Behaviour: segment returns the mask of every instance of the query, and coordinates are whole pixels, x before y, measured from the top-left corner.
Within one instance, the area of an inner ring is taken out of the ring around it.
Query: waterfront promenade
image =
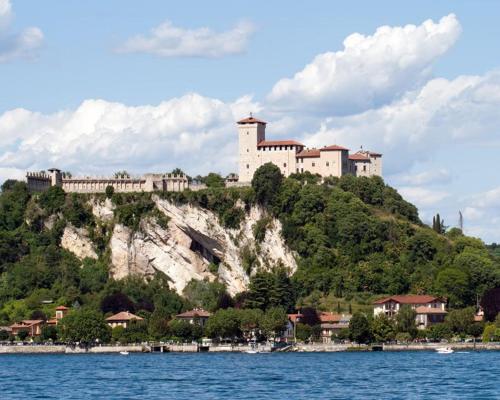
[[[94,354],[128,352],[130,353],[167,352],[195,353],[200,352],[223,352],[244,353],[253,349],[247,345],[218,345],[202,346],[195,344],[144,343],[146,344],[121,345],[104,345],[85,348],[77,346],[55,345],[0,345],[0,355],[5,354],[70,354],[87,353]],[[399,351],[433,351],[440,347],[446,346],[458,351],[500,351],[500,342],[479,343],[422,343],[400,344],[385,344],[381,346],[375,346],[350,344],[299,344],[273,349],[268,345],[262,345],[257,349],[264,352],[276,351],[281,352],[338,352],[361,351],[372,351],[374,346],[379,350],[392,352]]]

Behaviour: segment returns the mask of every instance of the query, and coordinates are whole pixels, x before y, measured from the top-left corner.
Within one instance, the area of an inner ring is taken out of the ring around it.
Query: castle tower
[[[48,170],[51,181],[51,186],[58,186],[62,187],[62,174],[60,170],[55,168],[52,168]]]
[[[266,122],[260,120],[250,115],[250,117],[237,121],[239,138],[239,182],[251,182],[254,172],[259,167],[258,158],[258,151],[257,144],[265,140],[265,134]]]

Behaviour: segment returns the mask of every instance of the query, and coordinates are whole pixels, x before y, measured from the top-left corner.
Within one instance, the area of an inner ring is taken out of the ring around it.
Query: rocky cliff
[[[249,275],[253,273],[245,263],[244,258],[253,257],[253,264],[265,269],[278,264],[285,265],[293,274],[297,267],[294,255],[286,246],[281,235],[281,223],[276,220],[270,220],[264,238],[260,243],[256,243],[253,232],[253,226],[266,215],[259,207],[251,207],[239,229],[229,229],[222,226],[215,214],[210,211],[189,205],[176,205],[168,201],[154,197],[156,207],[166,216],[167,224],[160,224],[151,216],[142,219],[138,230],[134,231],[120,223],[115,223],[109,243],[112,276],[119,279],[131,274],[147,276],[159,271],[167,275],[176,291],[180,293],[191,279],[217,279],[226,284],[228,292],[232,295],[248,289]],[[80,258],[94,257],[95,253],[85,231],[67,227],[63,237],[62,245]],[[113,219],[113,204],[108,200],[100,202],[94,199],[90,201],[94,215],[99,222],[110,223]]]

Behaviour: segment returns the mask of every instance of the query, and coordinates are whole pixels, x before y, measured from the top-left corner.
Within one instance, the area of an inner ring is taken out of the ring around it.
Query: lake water
[[[431,352],[414,352],[388,353],[339,353],[229,354],[183,354],[165,353],[161,354],[99,355],[0,355],[0,399],[177,399],[367,399],[500,399],[500,352],[477,352],[442,355]]]

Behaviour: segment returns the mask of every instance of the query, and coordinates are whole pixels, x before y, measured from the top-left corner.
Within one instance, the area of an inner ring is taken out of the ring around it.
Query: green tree
[[[469,283],[469,279],[467,273],[456,268],[451,267],[441,270],[438,274],[435,283],[436,291],[444,296],[448,297],[450,307],[459,308],[471,303],[471,296]]]
[[[114,191],[114,187],[110,185],[107,185],[105,189],[105,193],[107,198],[110,199],[113,197]]]
[[[28,336],[29,336],[29,332],[28,331],[23,329],[23,330],[18,331],[18,333],[17,335],[20,341],[25,341]]]
[[[261,309],[247,309],[249,308],[239,310],[240,325],[240,329],[242,332],[244,337],[248,339],[256,336],[262,323],[264,314]]]
[[[393,320],[384,314],[378,314],[372,321],[372,331],[375,342],[385,342],[395,340],[396,330]]]
[[[57,333],[57,329],[55,326],[51,325],[47,325],[42,328],[41,333],[41,339],[44,341],[53,340],[51,341],[56,341],[58,336]]]
[[[6,330],[2,329],[0,331],[0,342],[2,341],[6,341],[8,340],[10,335],[9,334]]]
[[[242,333],[240,327],[240,316],[238,310],[231,308],[219,310],[208,319],[205,329],[206,335],[212,338],[223,339],[233,339],[241,337]]]
[[[79,309],[70,313],[60,321],[60,333],[63,340],[69,343],[80,343],[88,346],[98,341],[108,343],[111,337],[111,330],[105,321],[103,316],[99,312],[89,309]]]
[[[283,177],[278,166],[272,163],[266,163],[257,169],[254,174],[252,181],[252,188],[254,189],[257,202],[262,205],[267,206],[274,206],[277,202],[283,179]]]
[[[285,311],[282,307],[270,307],[265,313],[261,325],[263,332],[268,338],[272,337],[274,339],[280,335],[286,327],[288,320],[287,315]]]
[[[202,181],[207,187],[212,188],[222,188],[226,185],[224,179],[220,174],[210,172],[206,177],[202,178]]]
[[[183,291],[183,295],[193,307],[200,308],[213,312],[220,308],[227,308],[231,305],[232,301],[226,289],[225,285],[217,281],[211,282],[207,280],[198,280],[192,279],[186,286]]]
[[[370,324],[366,315],[360,312],[353,313],[353,315],[349,323],[349,336],[351,340],[357,343],[362,344],[366,344],[371,342],[372,338],[372,334]]]
[[[450,339],[453,335],[453,333],[448,324],[444,323],[436,323],[438,324],[431,325],[429,329],[428,328],[428,333],[429,339],[436,340],[446,339]]]
[[[408,305],[402,305],[399,311],[396,315],[396,328],[398,332],[403,333],[408,333],[413,340],[417,335],[416,316],[416,312]]]
[[[460,309],[450,311],[446,316],[445,320],[448,325],[453,332],[459,335],[466,335],[468,332],[472,324],[474,324],[474,310],[473,306],[468,308]]]
[[[296,337],[298,341],[306,342],[307,341],[311,338],[312,334],[312,327],[306,324],[298,323],[297,322],[296,329]]]

